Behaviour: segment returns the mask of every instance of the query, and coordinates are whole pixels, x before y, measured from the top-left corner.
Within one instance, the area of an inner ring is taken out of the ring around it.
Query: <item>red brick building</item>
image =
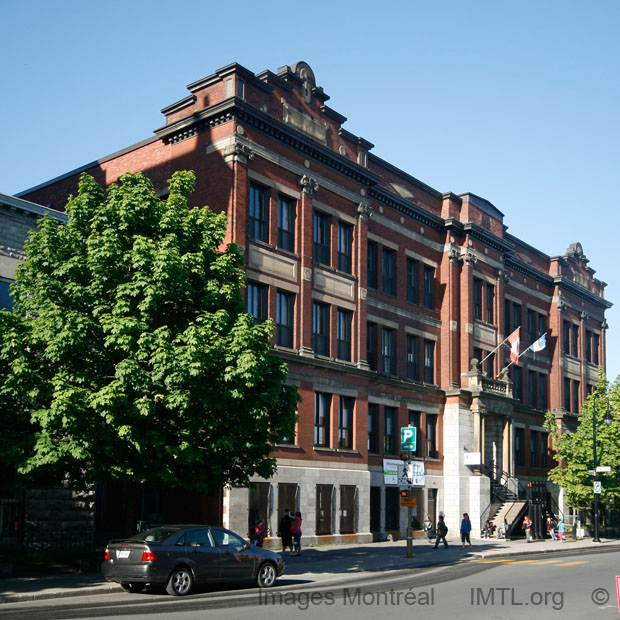
[[[596,279],[579,243],[572,243],[564,256],[551,257],[508,233],[502,212],[480,196],[438,191],[371,153],[372,143],[343,129],[346,118],[326,105],[328,98],[306,62],[256,74],[234,63],[188,86],[189,96],[163,109],[166,121],[152,137],[21,194],[29,200],[61,210],[69,193],[75,193],[79,172],[86,171],[106,186],[127,171],[144,171],[163,195],[173,170],[194,169],[198,178],[192,201],[227,213],[230,225],[228,239],[246,249],[248,309],[259,321],[271,316],[277,325],[273,351],[289,363],[290,379],[302,394],[297,435],[275,449],[280,469],[272,481],[257,480],[257,488],[224,490],[222,522],[242,532],[256,516],[267,517],[272,535],[284,508],[300,509],[304,515],[304,538],[311,542],[377,539],[406,528],[407,510],[400,508],[399,483],[383,473],[400,454],[400,427],[417,427],[417,448],[412,457],[421,476],[413,492],[418,504],[412,511],[416,527],[427,513],[445,512],[448,526],[456,532],[462,511],[470,512],[475,531],[490,511],[489,504],[508,490],[519,491],[529,480],[545,484],[547,471],[553,464],[543,423],[545,410],[555,411],[560,422],[571,424],[605,364],[605,284]],[[500,378],[510,359],[507,345],[491,352],[520,326],[521,351],[546,334],[546,348],[525,354]],[[559,513],[558,494],[548,486],[548,508]]]

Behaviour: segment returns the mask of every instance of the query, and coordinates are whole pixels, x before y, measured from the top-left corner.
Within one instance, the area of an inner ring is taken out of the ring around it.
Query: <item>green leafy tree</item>
[[[586,400],[583,406],[576,430],[572,433],[562,432],[558,429],[554,415],[548,411],[544,426],[550,431],[556,453],[554,457],[558,464],[549,474],[549,479],[559,485],[565,492],[568,505],[578,509],[585,509],[590,507],[594,501],[593,478],[588,472],[594,469],[593,444],[593,415],[596,408],[597,432],[597,466],[611,466],[611,473],[598,473],[598,478],[602,483],[601,504],[617,508],[620,504],[620,417],[620,379],[616,379],[613,385],[609,386],[607,380],[601,375],[596,389]],[[613,418],[611,425],[607,426],[604,422],[604,416],[609,408]]]
[[[299,397],[296,388],[286,385],[287,365],[269,352],[273,323],[256,325],[245,310],[241,291],[245,281],[240,250],[235,244],[222,248],[227,222],[225,215],[213,213],[209,208],[188,208],[188,198],[194,187],[193,172],[176,172],[169,183],[169,198],[160,201],[148,179],[140,174],[127,174],[105,191],[89,176],[81,175],[78,195],[69,199],[66,210],[69,218],[65,226],[46,216],[27,242],[25,263],[18,269],[14,290],[15,308],[0,315],[0,414],[3,428],[0,457],[27,476],[52,480],[68,479],[75,485],[106,479],[207,492],[227,484],[245,484],[253,474],[269,477],[276,470],[271,447],[293,433]]]

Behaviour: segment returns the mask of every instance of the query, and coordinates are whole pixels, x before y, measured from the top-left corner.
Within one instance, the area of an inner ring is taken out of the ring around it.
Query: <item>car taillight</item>
[[[110,560],[110,555],[109,550],[106,546],[104,557],[104,560]]]
[[[142,562],[152,562],[157,560],[157,559],[154,553],[150,550],[144,550],[142,556]]]

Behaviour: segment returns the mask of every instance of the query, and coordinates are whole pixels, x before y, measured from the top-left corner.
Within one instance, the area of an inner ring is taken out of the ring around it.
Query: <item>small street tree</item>
[[[176,172],[169,183],[169,198],[160,200],[146,176],[127,174],[105,191],[89,176],[81,175],[78,195],[68,200],[66,226],[45,216],[27,244],[25,262],[18,270],[13,289],[15,308],[0,315],[0,412],[1,422],[0,459],[30,477],[72,481],[75,486],[105,479],[200,491],[219,489],[224,484],[245,484],[254,473],[268,478],[276,469],[271,446],[294,434],[298,390],[286,384],[287,366],[269,351],[272,322],[256,325],[246,312],[241,292],[245,280],[240,249],[234,244],[222,249],[227,223],[225,215],[213,213],[209,208],[189,208],[188,199],[194,188],[193,172]]]
[[[546,417],[545,426],[551,433],[555,453],[554,457],[558,464],[549,474],[549,479],[559,485],[565,492],[568,505],[579,510],[588,509],[594,501],[593,476],[588,473],[594,469],[593,444],[593,414],[596,409],[597,431],[597,466],[610,466],[610,473],[599,473],[598,478],[602,483],[602,491],[600,497],[601,505],[617,509],[620,503],[620,378],[609,387],[607,380],[601,374],[597,387],[584,403],[576,430],[572,433],[561,432],[552,413],[548,412]],[[613,418],[612,422],[608,427],[604,422],[604,416],[609,408]]]

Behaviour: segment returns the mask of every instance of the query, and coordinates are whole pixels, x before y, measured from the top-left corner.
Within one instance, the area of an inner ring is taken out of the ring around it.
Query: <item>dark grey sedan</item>
[[[280,555],[263,548],[253,547],[245,540],[233,532],[220,527],[197,525],[166,525],[151,528],[129,538],[110,541],[107,547],[101,570],[106,580],[118,582],[128,592],[141,592],[147,584],[165,584],[168,594],[180,596],[188,594],[195,583],[256,581],[259,587],[271,587],[284,570],[284,561]]]

